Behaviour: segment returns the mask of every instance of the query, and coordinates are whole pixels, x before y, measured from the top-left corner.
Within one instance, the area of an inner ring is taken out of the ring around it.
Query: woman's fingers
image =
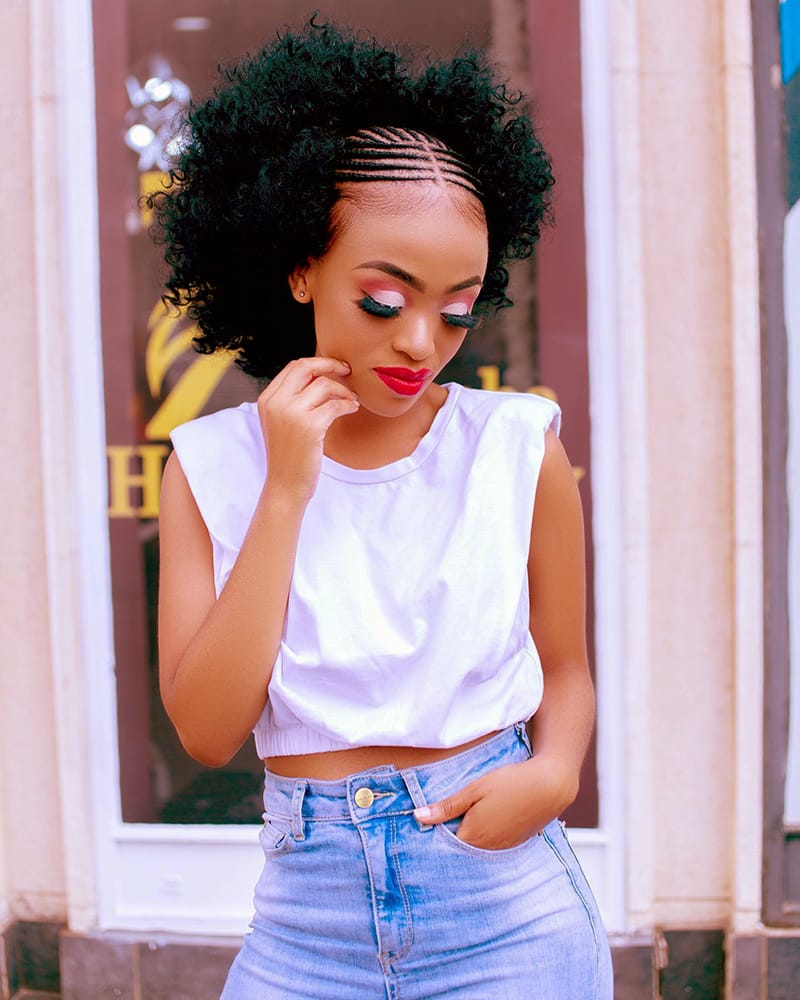
[[[352,402],[358,403],[356,396],[350,389],[333,379],[321,376],[316,378],[297,394],[295,402],[302,405],[303,409],[312,409],[332,398],[346,399]]]
[[[268,459],[269,479],[273,486],[281,487],[307,500],[315,491],[321,467],[324,439],[331,425],[337,418],[356,412],[359,404],[355,394],[342,381],[351,371],[350,366],[336,359],[320,357],[299,359],[288,364],[259,396],[258,409]]]
[[[359,402],[352,392],[339,384],[329,379],[319,378],[312,383],[295,398],[293,405],[294,411],[320,441],[334,421],[340,417],[356,412],[359,407]]]
[[[315,412],[322,424],[323,429],[327,430],[334,421],[339,418],[357,411],[359,404],[351,398],[332,398],[317,408]]]
[[[479,779],[468,784],[444,798],[437,801],[415,809],[414,814],[415,818],[424,825],[435,825],[464,815],[467,811],[480,797],[482,786]]]
[[[344,377],[350,373],[351,369],[347,363],[334,358],[322,357],[298,359],[289,363],[272,379],[262,395],[267,399],[272,397],[279,391],[298,392],[315,379],[324,375],[331,375]]]

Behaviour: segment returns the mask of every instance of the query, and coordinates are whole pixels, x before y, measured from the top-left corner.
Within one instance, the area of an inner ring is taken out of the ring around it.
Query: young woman
[[[236,350],[243,370],[268,382],[257,402],[205,416],[175,430],[161,500],[160,669],[163,701],[187,751],[212,767],[228,761],[252,731],[265,765],[264,870],[256,888],[253,925],[227,979],[224,1000],[368,1000],[372,998],[487,1000],[609,1000],[612,990],[608,947],[595,902],[556,817],[573,801],[594,717],[585,643],[583,531],[573,472],[557,437],[559,409],[538,395],[488,393],[434,381],[487,310],[508,304],[506,264],[534,248],[552,180],[549,164],[525,114],[477,54],[417,69],[375,42],[312,23],[240,64],[213,97],[190,112],[190,134],[169,189],[154,199],[171,272],[168,297],[200,323],[199,351]],[[525,727],[534,714],[535,757]]]

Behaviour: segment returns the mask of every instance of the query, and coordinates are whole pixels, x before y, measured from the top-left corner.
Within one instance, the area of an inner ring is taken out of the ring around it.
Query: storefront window
[[[186,317],[167,311],[160,301],[163,264],[148,232],[151,221],[141,198],[161,185],[176,138],[177,122],[190,101],[207,95],[220,67],[257,48],[284,25],[300,26],[294,3],[244,0],[101,0],[94,3],[101,228],[101,290],[107,422],[109,496],[122,813],[126,823],[260,823],[262,769],[250,740],[226,767],[211,771],[192,761],[182,749],[158,695],[156,639],[158,556],[158,495],[172,427],[201,414],[258,397],[259,385],[236,369],[232,357],[205,357],[192,352],[193,325]],[[530,22],[538,6],[525,0],[471,0],[437,10],[423,0],[379,6],[364,0],[317,3],[321,18],[355,25],[382,38],[425,45],[449,54],[466,41],[490,49],[520,88],[528,90],[537,78],[529,70]],[[550,369],[543,361],[543,346],[547,350],[535,261],[518,266],[512,276],[512,296],[518,304],[479,329],[441,379],[489,389],[535,390],[560,398],[573,378],[569,365]],[[596,785],[592,779],[576,820],[587,827],[597,824]],[[569,278],[570,289],[586,289],[581,245],[576,249],[577,271]],[[588,403],[584,390],[580,414],[575,414],[588,456]],[[572,332],[585,359],[585,318]],[[576,470],[588,505],[587,459]],[[549,337],[565,336],[556,317]]]

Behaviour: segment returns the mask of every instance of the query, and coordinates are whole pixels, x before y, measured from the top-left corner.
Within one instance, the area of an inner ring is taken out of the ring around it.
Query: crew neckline
[[[374,468],[360,469],[352,468],[323,455],[322,460],[321,474],[333,479],[349,483],[364,484],[385,482],[405,476],[423,464],[439,443],[455,409],[457,398],[462,388],[459,384],[451,382],[442,384],[447,391],[447,399],[436,413],[430,427],[417,444],[411,454],[386,465]]]

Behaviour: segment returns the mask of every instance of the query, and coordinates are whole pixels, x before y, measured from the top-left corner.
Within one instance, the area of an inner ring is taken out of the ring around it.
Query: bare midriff
[[[463,744],[448,748],[425,748],[405,746],[381,746],[355,747],[346,749],[299,755],[269,757],[264,762],[268,770],[277,775],[322,780],[335,780],[379,766],[394,765],[398,770],[425,765],[448,758],[471,748],[495,735],[497,731],[492,731]]]

